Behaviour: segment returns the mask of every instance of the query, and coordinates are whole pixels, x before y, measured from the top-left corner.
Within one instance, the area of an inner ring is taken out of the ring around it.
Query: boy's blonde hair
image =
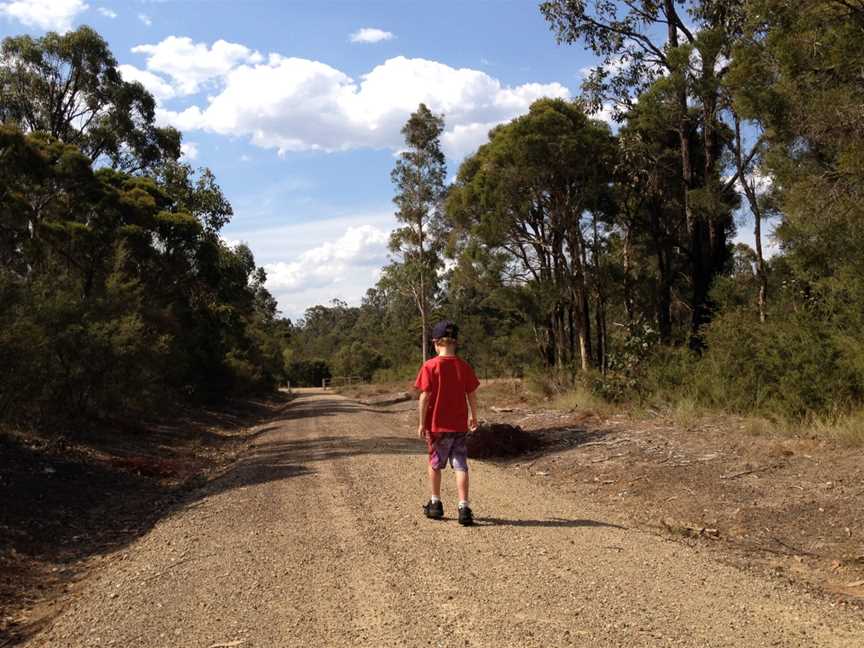
[[[457,342],[455,338],[444,337],[442,338],[434,339],[433,342],[437,347],[437,345],[450,346],[456,346]]]

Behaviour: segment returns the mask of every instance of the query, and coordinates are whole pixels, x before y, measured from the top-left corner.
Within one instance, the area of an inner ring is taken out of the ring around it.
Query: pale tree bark
[[[754,219],[754,238],[757,258],[756,271],[759,288],[757,296],[757,303],[760,321],[766,321],[768,283],[767,270],[763,252],[761,226],[763,216],[754,185],[748,180],[746,164],[743,158],[743,144],[740,119],[737,114],[733,112],[736,136],[735,154],[738,179],[742,186]],[[752,155],[747,159],[752,159]]]

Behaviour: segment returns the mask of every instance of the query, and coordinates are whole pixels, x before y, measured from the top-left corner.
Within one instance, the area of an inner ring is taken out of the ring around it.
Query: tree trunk
[[[635,311],[633,295],[633,289],[631,273],[631,227],[628,225],[625,233],[623,253],[623,270],[624,274],[623,281],[623,292],[628,331],[632,330],[635,319]]]
[[[428,308],[426,296],[425,279],[425,267],[424,240],[423,221],[421,216],[418,220],[419,256],[420,254],[419,273],[420,293],[419,304],[422,332],[422,348],[421,355],[423,364],[429,357],[429,349],[427,312]]]
[[[650,229],[654,245],[659,277],[657,288],[657,308],[658,326],[661,342],[667,345],[671,340],[671,292],[672,280],[670,267],[671,263],[671,251],[668,237],[661,224],[662,207],[656,200],[652,200],[649,206]]]
[[[743,144],[741,134],[740,120],[737,114],[733,113],[735,122],[736,138],[736,162],[738,175],[754,219],[754,237],[757,259],[756,270],[759,287],[757,298],[757,304],[760,321],[764,323],[766,319],[768,281],[767,276],[767,271],[763,253],[761,230],[762,213],[758,201],[754,186],[749,183],[746,176],[743,160]]]
[[[686,76],[682,73],[676,99],[679,113],[678,126],[682,175],[682,202],[689,242],[690,276],[692,287],[692,311],[690,345],[695,350],[700,350],[702,346],[698,333],[707,318],[707,305],[708,285],[703,246],[704,234],[704,224],[694,214],[690,200],[690,192],[693,187],[693,172],[690,154],[690,126],[687,99]],[[670,48],[678,48],[679,42],[676,20],[675,0],[664,0],[664,9],[667,25],[667,43]]]

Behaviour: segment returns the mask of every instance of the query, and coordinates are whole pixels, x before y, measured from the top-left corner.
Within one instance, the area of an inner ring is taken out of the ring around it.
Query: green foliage
[[[117,68],[117,63],[104,39],[90,27],[82,26],[76,30],[61,34],[50,32],[38,40],[26,35],[6,38],[0,47],[0,121],[16,125],[26,132],[41,132],[79,149],[92,161],[103,159],[110,161],[113,167],[130,172],[148,171],[163,162],[176,160],[180,154],[180,134],[174,128],[160,128],[155,125],[155,101],[140,83],[124,82]]]
[[[690,389],[697,400],[710,407],[744,413],[771,414],[791,418],[800,418],[810,414],[846,410],[864,396],[864,373],[853,354],[849,353],[846,339],[836,337],[832,326],[808,315],[783,317],[769,327],[761,326],[752,314],[733,312],[716,319],[706,336],[710,349],[692,373]]]
[[[333,356],[333,369],[336,375],[348,377],[358,376],[367,381],[371,380],[376,371],[385,367],[386,361],[381,355],[364,342],[356,341],[350,344],[343,345]]]
[[[472,244],[464,247],[470,262],[489,263],[492,267],[482,272],[510,276],[499,284],[523,300],[528,320],[537,332],[537,345],[544,350],[547,363],[562,368],[579,356],[583,369],[590,365],[589,265],[597,266],[602,253],[596,233],[592,238],[587,232],[599,232],[609,203],[608,189],[614,155],[614,142],[607,126],[590,120],[579,103],[545,99],[532,103],[529,113],[491,131],[490,141],[462,164],[456,183],[447,198],[448,217]],[[580,354],[574,341],[578,337],[585,351]]]
[[[276,318],[275,302],[263,287],[264,278],[247,248],[229,249],[217,235],[221,215],[230,214],[230,205],[211,199],[222,194],[207,171],[205,183],[194,183],[189,172],[168,186],[157,176],[133,176],[106,168],[94,172],[90,160],[75,147],[42,134],[25,135],[13,126],[1,125],[0,134],[0,288],[4,302],[0,314],[0,356],[5,368],[0,380],[0,420],[65,432],[95,418],[110,418],[148,411],[191,398],[219,399],[231,394],[271,388],[284,379],[282,354],[289,332]]]

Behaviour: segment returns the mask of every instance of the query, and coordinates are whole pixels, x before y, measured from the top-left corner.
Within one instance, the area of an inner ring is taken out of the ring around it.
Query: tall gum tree
[[[680,203],[688,233],[691,323],[690,343],[695,350],[702,347],[700,330],[710,319],[712,307],[709,294],[714,278],[728,265],[728,240],[735,227],[725,197],[731,183],[721,181],[723,163],[721,156],[727,137],[720,123],[719,98],[719,79],[724,73],[731,42],[726,38],[725,25],[731,11],[739,6],[741,2],[662,0],[613,2],[608,0],[548,0],[539,6],[560,44],[582,42],[603,61],[586,79],[585,90],[595,109],[610,102],[619,118],[632,108],[638,96],[653,84],[663,79],[674,97],[668,117],[677,132],[682,183]],[[697,172],[692,143],[694,138],[700,143],[702,168]],[[698,118],[694,115],[693,106],[698,107]]]
[[[445,194],[446,161],[439,140],[444,129],[444,117],[433,113],[422,102],[401,129],[407,149],[401,153],[390,176],[397,192],[393,200],[397,207],[396,218],[402,225],[391,233],[390,248],[396,258],[385,271],[396,283],[411,292],[420,316],[422,347],[421,355],[425,362],[430,348],[428,337],[430,309],[437,282],[437,270],[441,267],[442,238],[441,211]]]
[[[592,366],[589,266],[594,248],[587,239],[610,183],[611,158],[614,154],[613,137],[606,125],[589,119],[579,103],[545,99],[532,103],[529,113],[491,131],[489,142],[463,163],[448,199],[448,217],[494,252],[505,252],[509,259],[508,267],[509,283],[530,288],[538,305],[538,331],[545,332],[539,341],[547,365],[563,368],[576,359],[585,371]]]
[[[155,126],[155,99],[141,84],[125,82],[117,68],[117,62],[104,39],[88,26],[63,34],[51,32],[40,38],[23,35],[4,39],[0,48],[0,121],[19,126],[25,133],[40,132],[77,147],[93,162],[102,161],[117,169],[132,173],[145,172],[164,162],[177,160],[180,155],[180,134],[175,128]]]

